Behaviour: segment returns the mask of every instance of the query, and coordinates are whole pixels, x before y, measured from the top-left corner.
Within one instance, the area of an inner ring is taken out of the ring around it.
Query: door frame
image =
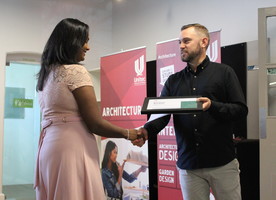
[[[270,7],[268,8],[258,8],[258,30],[259,70],[259,121],[260,151],[260,199],[271,200],[275,199],[276,193],[275,189],[276,185],[276,161],[275,157],[276,149],[276,136],[275,132],[276,128],[276,116],[269,116],[268,91],[269,87],[268,80],[268,69],[275,68],[276,70],[276,63],[267,63],[267,55],[269,55],[269,44],[267,36],[267,18],[272,17],[276,17],[276,7]]]

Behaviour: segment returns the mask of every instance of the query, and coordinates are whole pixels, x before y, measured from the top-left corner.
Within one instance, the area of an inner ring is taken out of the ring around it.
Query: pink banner
[[[146,48],[138,48],[140,49],[131,50],[107,56],[101,58],[101,110],[103,118],[118,126],[130,129],[139,127],[145,124],[147,117],[146,115],[141,115],[141,110],[142,104],[146,95]],[[116,168],[123,168],[124,174],[120,183],[122,187],[120,189],[116,188],[114,183],[117,183],[118,179],[114,174],[119,173],[114,168],[110,169],[106,166],[102,166],[102,170],[103,182],[107,196],[116,199],[149,199],[148,160],[148,151],[147,142],[142,148],[131,145],[131,142],[124,139],[102,138],[102,150],[101,161],[108,157],[112,163],[116,164]],[[106,153],[112,144],[117,146],[116,147],[115,161],[110,152]]]
[[[173,199],[178,200],[183,200],[179,183],[179,179],[178,174],[176,167],[177,155],[177,147],[175,138],[175,134],[172,119],[167,126],[158,134],[157,144],[158,158],[158,199],[161,200]],[[157,96],[160,96],[160,94],[165,82],[170,75],[182,70],[186,67],[186,63],[181,61],[180,54],[179,40],[176,39],[168,41],[162,42],[157,44],[157,65],[156,69],[157,79]],[[216,62],[221,62],[220,38],[220,31],[210,33],[210,44],[207,53],[211,61]],[[212,194],[210,199],[213,199]]]
[[[101,59],[101,98],[102,116],[106,119],[110,121],[127,120],[131,121],[136,120],[146,120],[146,116],[140,114],[141,108],[141,102],[143,103],[144,98],[146,95],[146,57],[145,55],[146,51],[145,47],[140,49],[134,50],[103,57]]]

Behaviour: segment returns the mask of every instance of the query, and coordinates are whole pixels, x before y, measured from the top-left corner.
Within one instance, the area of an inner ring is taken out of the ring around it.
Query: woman
[[[146,171],[147,167],[143,166],[142,166],[135,171],[131,174],[129,174],[125,171],[123,170],[125,163],[126,162],[124,162],[121,167],[120,164],[116,161],[118,152],[118,148],[116,144],[112,141],[108,141],[106,145],[104,154],[102,162],[102,178],[104,187],[107,197],[108,197],[113,200],[119,199],[121,200],[123,196],[122,183],[122,178],[131,183],[135,180],[136,180],[139,174]]]
[[[98,108],[92,82],[88,72],[79,62],[84,61],[86,52],[90,49],[88,44],[89,36],[89,29],[88,25],[76,19],[67,18],[58,23],[54,29],[47,42],[42,55],[41,68],[38,74],[38,81],[37,88],[42,115],[42,129],[40,137],[35,180],[34,186],[36,190],[37,200],[104,200],[105,198],[101,178],[97,145],[95,137],[93,133],[106,137],[123,138],[133,140],[137,138],[136,130],[130,130],[118,127],[108,122],[102,118]]]

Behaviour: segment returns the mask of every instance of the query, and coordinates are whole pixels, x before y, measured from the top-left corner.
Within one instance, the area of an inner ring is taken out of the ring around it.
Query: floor
[[[35,200],[35,192],[32,184],[29,184],[25,185],[3,185],[3,192],[6,198],[6,200]]]

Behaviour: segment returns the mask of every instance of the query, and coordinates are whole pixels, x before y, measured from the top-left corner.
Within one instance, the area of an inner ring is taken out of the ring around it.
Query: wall
[[[111,0],[42,0],[12,0],[6,1],[0,0],[0,20],[1,24],[0,41],[1,45],[0,50],[1,54],[13,51],[28,51],[41,53],[46,42],[55,25],[62,19],[68,17],[77,18],[87,23],[90,27],[90,42],[91,50],[86,57],[86,64],[88,69],[99,67],[99,57],[104,54],[108,53],[111,48],[112,15],[112,4]]]
[[[185,0],[127,0],[123,0],[117,3],[113,3],[113,12],[112,16],[113,30],[112,38],[113,44],[113,51],[116,52],[122,49],[129,49],[141,46],[147,46],[147,60],[155,60],[156,56],[155,43],[175,38],[178,38],[181,26],[185,24],[198,22],[205,25],[211,31],[222,30],[221,35],[221,46],[225,46],[238,43],[256,40],[258,39],[258,8],[263,7],[270,7],[275,5],[275,0],[234,0],[230,1],[212,0],[208,1],[202,0],[195,0],[191,1]]]
[[[255,70],[248,70],[247,75],[247,103],[249,111],[247,121],[247,135],[249,139],[258,139],[259,137],[259,94],[258,90],[259,86],[258,77],[259,76],[258,71],[258,42],[256,39],[255,41],[251,41],[247,42],[247,65],[250,66],[255,66]]]

